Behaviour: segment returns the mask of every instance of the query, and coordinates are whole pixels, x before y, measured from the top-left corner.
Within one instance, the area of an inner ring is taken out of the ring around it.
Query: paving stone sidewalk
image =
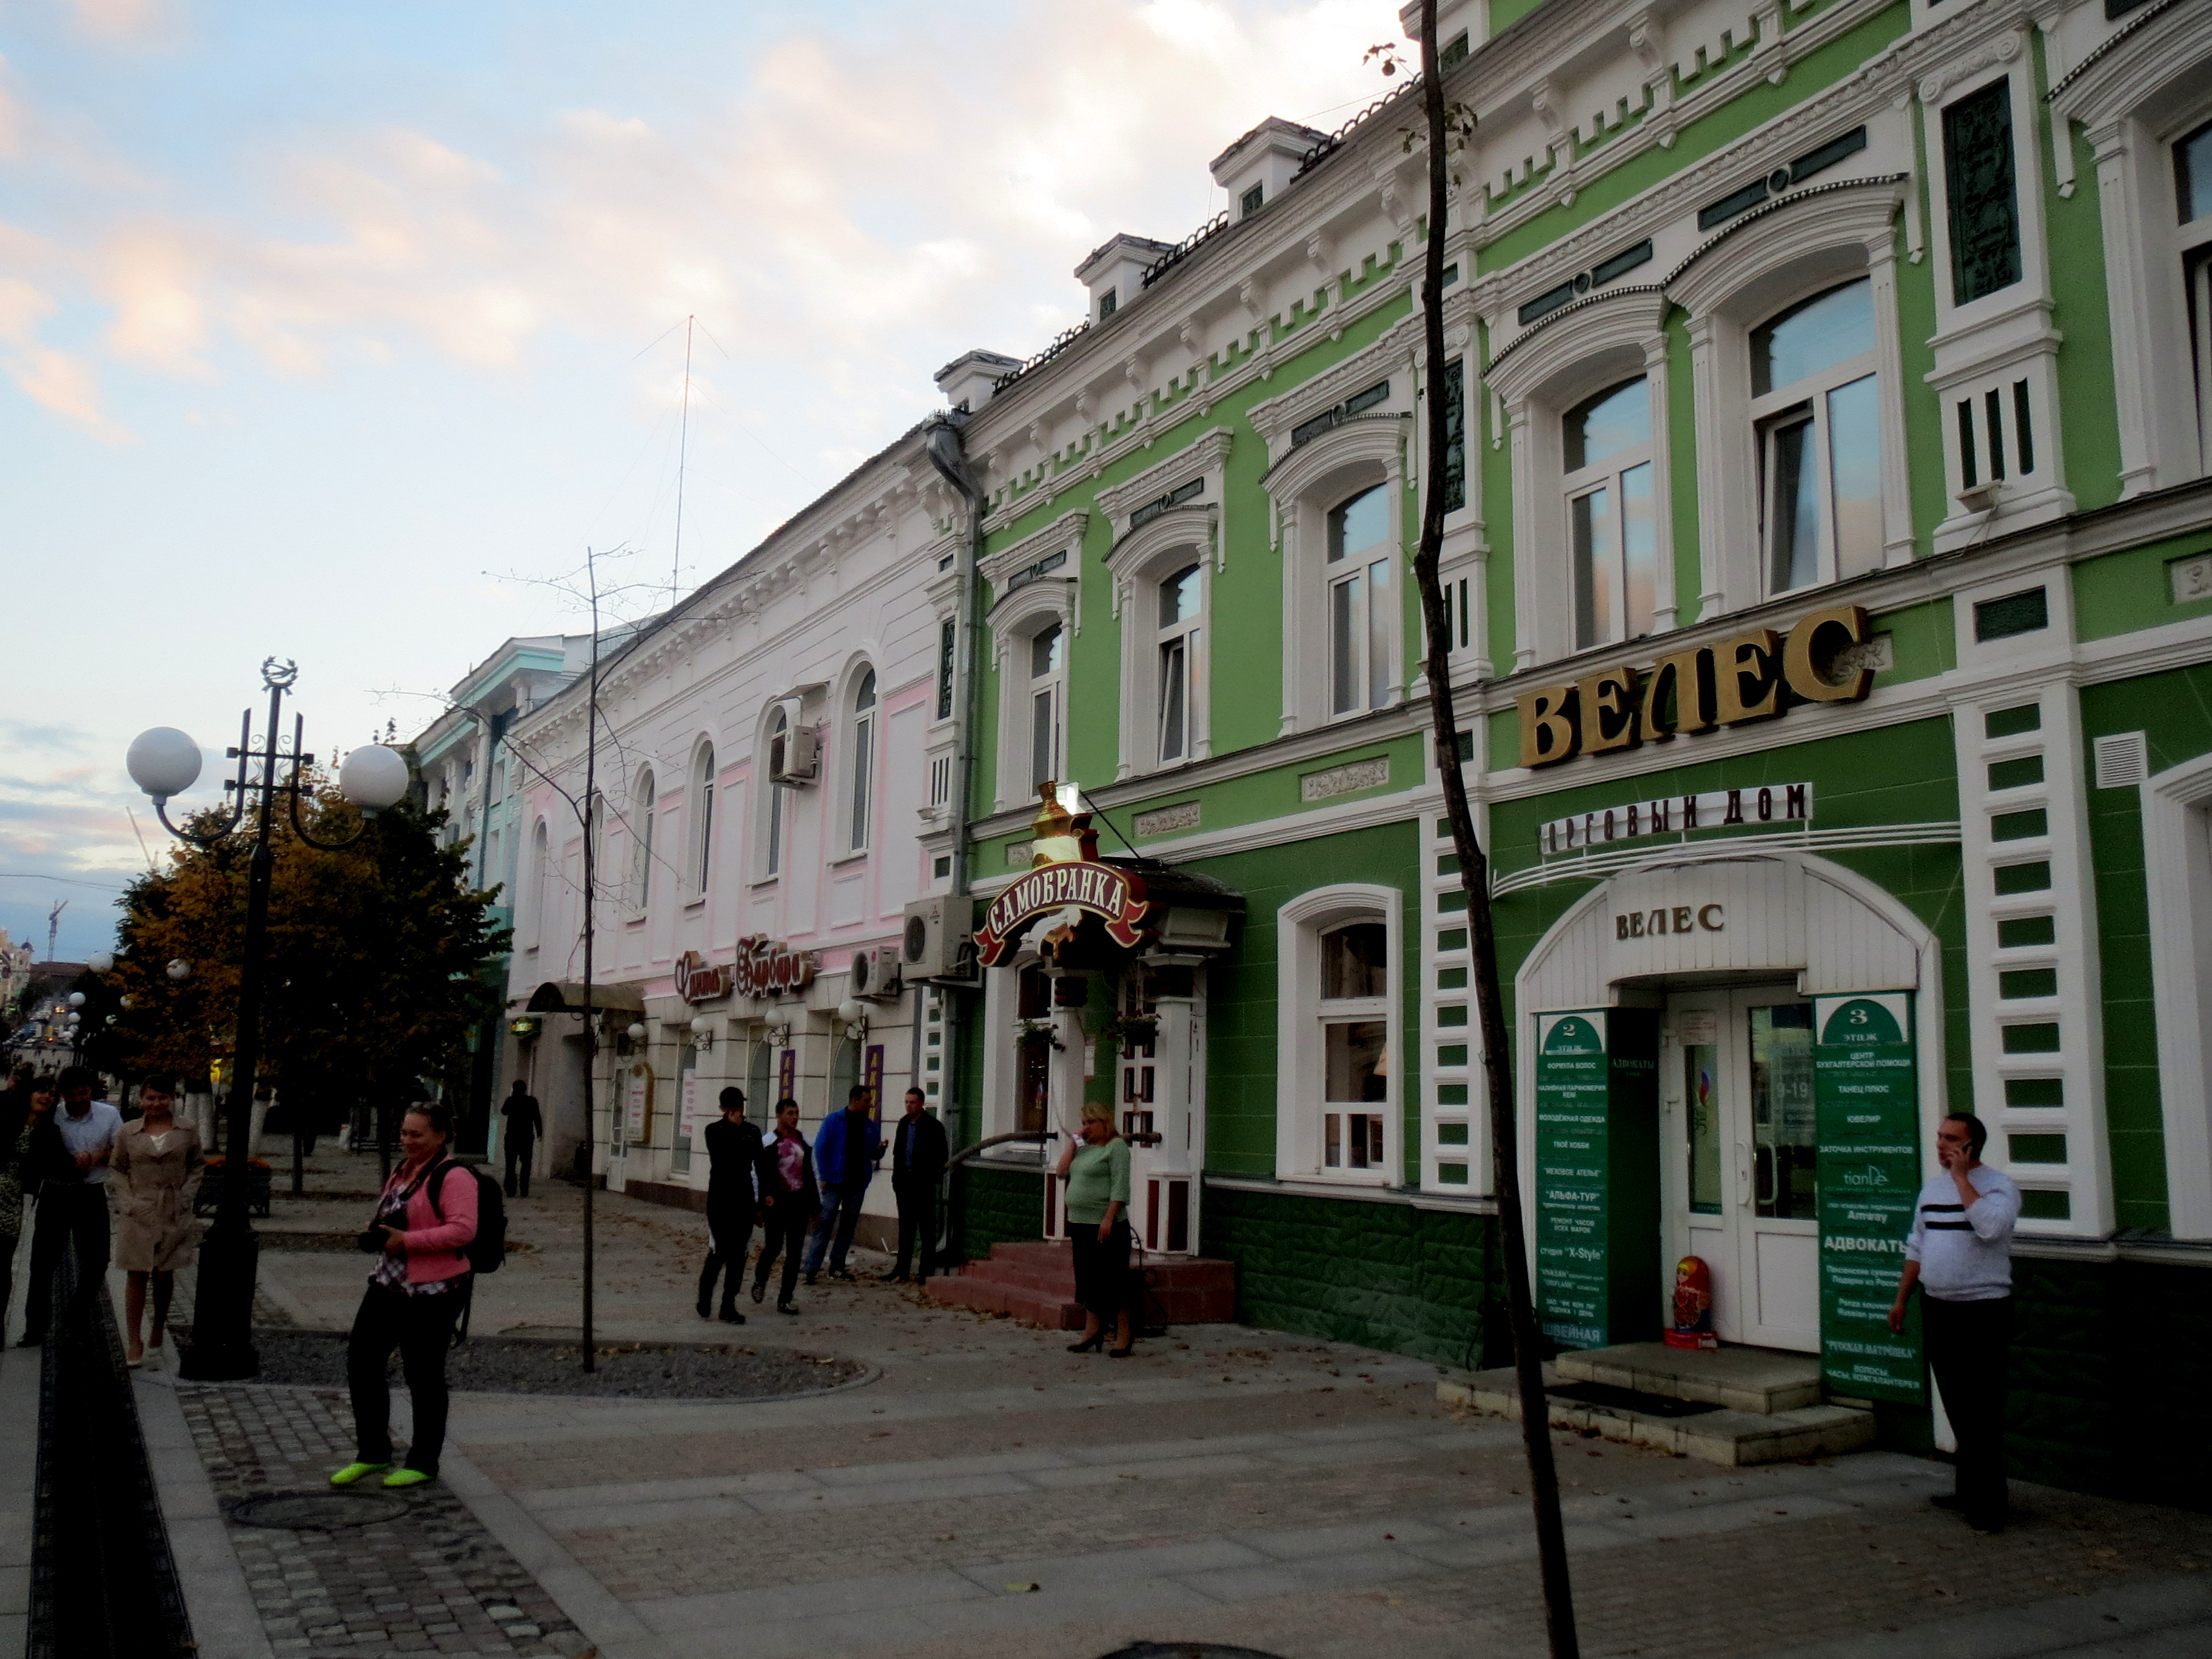
[[[569,1656],[591,1646],[550,1597],[447,1486],[434,1485],[410,1490],[395,1518],[326,1532],[286,1530],[228,1522],[228,1533],[276,1656],[465,1654]],[[327,1494],[327,1474],[352,1456],[352,1437],[345,1398],[333,1390],[183,1384],[178,1398],[221,1504],[267,1493]]]
[[[325,1537],[227,1527],[278,1655],[469,1651],[678,1659],[1094,1659],[1136,1641],[1230,1643],[1289,1659],[1535,1659],[1544,1650],[1517,1429],[1438,1404],[1434,1365],[1277,1332],[1200,1326],[1143,1342],[1131,1362],[1066,1353],[1066,1337],[936,1304],[866,1276],[881,1258],[856,1252],[860,1280],[801,1290],[798,1319],[753,1318],[738,1340],[860,1361],[877,1380],[834,1394],[739,1403],[457,1394],[445,1485],[416,1492],[407,1519]],[[2027,1488],[2019,1526],[1983,1539],[1926,1503],[1950,1478],[1942,1463],[1882,1452],[1742,1471],[1558,1435],[1584,1652],[1645,1659],[2196,1658],[2212,1646],[2212,1517]],[[345,1403],[336,1393],[249,1387],[179,1391],[221,1497],[315,1486],[349,1452]],[[600,1333],[605,1341],[727,1339],[690,1309],[702,1232],[698,1217],[599,1195]],[[574,1325],[579,1194],[554,1182],[514,1210],[522,1249],[480,1291],[480,1328],[544,1334]],[[305,1328],[343,1329],[360,1293],[360,1262],[331,1252],[272,1249],[262,1257],[266,1305]]]

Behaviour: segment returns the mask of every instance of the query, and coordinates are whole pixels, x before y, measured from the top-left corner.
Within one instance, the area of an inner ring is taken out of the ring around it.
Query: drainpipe
[[[969,416],[964,410],[954,410],[930,423],[924,441],[932,466],[967,501],[969,515],[969,532],[958,568],[960,621],[955,653],[956,773],[958,780],[952,800],[952,894],[963,897],[969,892],[968,845],[969,810],[973,791],[975,674],[973,661],[980,591],[978,568],[983,548],[986,502],[982,485],[964,451],[962,431]]]
[[[968,503],[969,519],[967,544],[959,556],[959,619],[955,653],[956,785],[952,799],[951,894],[957,898],[969,894],[969,828],[975,771],[974,741],[976,686],[975,641],[979,622],[980,565],[984,538],[985,492],[963,447],[963,430],[969,415],[956,409],[930,422],[925,433],[925,447],[931,464]],[[969,1018],[947,1022],[946,1087],[961,1074]],[[942,1208],[948,1237],[954,1227],[949,1200]]]

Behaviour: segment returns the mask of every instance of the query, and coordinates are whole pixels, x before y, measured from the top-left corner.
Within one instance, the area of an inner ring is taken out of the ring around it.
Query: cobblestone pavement
[[[457,1395],[444,1487],[418,1497],[420,1564],[398,1543],[361,1554],[369,1528],[331,1540],[233,1527],[279,1654],[301,1653],[319,1609],[330,1651],[595,1651],[603,1659],[1091,1659],[1138,1640],[1234,1643],[1291,1659],[1539,1655],[1543,1636],[1516,1428],[1440,1407],[1431,1364],[1237,1326],[1185,1328],[1123,1363],[1065,1353],[1065,1336],[920,1302],[909,1288],[863,1280],[801,1290],[799,1318],[754,1317],[734,1340],[861,1360],[878,1378],[836,1394],[785,1401],[689,1402]],[[1998,1538],[1978,1537],[1925,1501],[1949,1481],[1942,1464],[1882,1453],[1740,1471],[1559,1436],[1584,1651],[1716,1659],[1905,1659],[1951,1650],[1984,1659],[2172,1659],[2212,1651],[2212,1518],[2022,1488],[2020,1523]],[[605,1340],[732,1340],[691,1313],[701,1218],[601,1194],[599,1332]],[[308,1485],[347,1453],[343,1401],[327,1394],[252,1388],[184,1391],[193,1425],[226,1495],[264,1483]],[[478,1294],[479,1329],[543,1334],[574,1328],[578,1193],[550,1182],[511,1212],[522,1249]],[[342,1328],[360,1294],[360,1261],[325,1250],[270,1250],[262,1259],[268,1304],[301,1327]],[[500,1595],[543,1635],[513,1638],[487,1609]]]
[[[393,1519],[329,1532],[283,1530],[229,1522],[228,1533],[275,1654],[281,1655],[509,1654],[521,1656],[579,1654],[590,1645],[555,1602],[450,1490],[434,1486],[409,1492],[404,1510]],[[327,1474],[351,1456],[352,1436],[342,1394],[300,1389],[179,1386],[178,1398],[220,1503],[264,1493],[328,1493]]]

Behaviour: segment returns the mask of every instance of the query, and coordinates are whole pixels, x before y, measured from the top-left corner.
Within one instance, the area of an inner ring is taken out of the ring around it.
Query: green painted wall
[[[2175,559],[2212,551],[2212,532],[2201,532],[2148,544],[2078,563],[2071,570],[2077,638],[2086,641],[2212,615],[2212,599],[2183,605],[2174,603],[2168,565]]]

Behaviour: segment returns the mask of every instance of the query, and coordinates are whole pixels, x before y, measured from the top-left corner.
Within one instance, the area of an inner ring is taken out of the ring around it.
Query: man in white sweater
[[[1902,1331],[1909,1297],[1917,1285],[1923,1291],[1924,1349],[1957,1441],[1954,1493],[1933,1499],[1939,1507],[1958,1510],[1976,1530],[1991,1534],[2003,1528],[2008,1504],[2003,1462],[2003,1413],[2013,1318],[2009,1249],[2021,1197],[2009,1176],[1978,1161],[1988,1135],[1985,1125],[1971,1114],[1954,1113],[1942,1119],[1936,1135],[1937,1158],[1943,1172],[1923,1187],[1906,1246],[1906,1262],[1888,1321],[1893,1332]]]

